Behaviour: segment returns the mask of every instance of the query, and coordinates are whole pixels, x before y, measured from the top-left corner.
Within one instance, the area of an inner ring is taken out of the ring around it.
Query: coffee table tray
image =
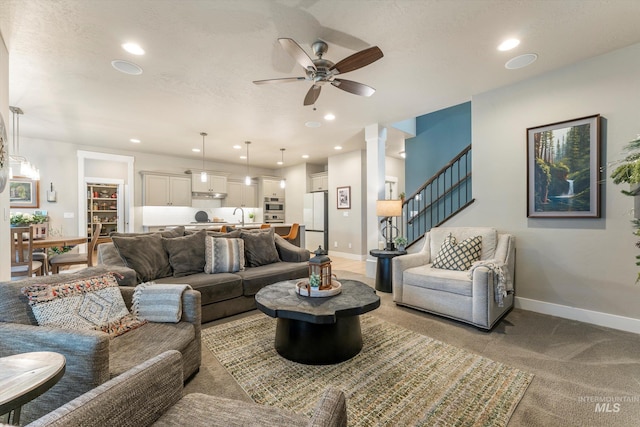
[[[342,284],[338,281],[332,278],[332,288],[323,290],[316,288],[307,287],[309,284],[308,278],[300,281],[296,283],[296,293],[302,296],[309,297],[328,297],[336,295],[341,293],[342,289]]]

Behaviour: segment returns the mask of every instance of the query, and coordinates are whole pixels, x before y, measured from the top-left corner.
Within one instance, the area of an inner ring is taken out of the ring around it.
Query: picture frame
[[[26,177],[21,177],[17,176],[10,179],[9,184],[10,208],[39,208],[39,181],[30,179]]]
[[[535,127],[527,128],[527,218],[600,218],[600,190],[598,185],[600,174],[600,114]]]
[[[351,209],[351,186],[345,186],[343,187],[337,187],[337,209]]]

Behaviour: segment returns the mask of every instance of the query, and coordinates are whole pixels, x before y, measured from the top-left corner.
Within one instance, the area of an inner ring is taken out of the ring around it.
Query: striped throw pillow
[[[477,236],[466,239],[456,245],[456,238],[450,234],[445,239],[433,263],[432,267],[441,269],[465,271],[469,269],[473,263],[480,258],[482,245],[482,236]]]
[[[242,239],[238,238],[219,238],[208,236],[206,237],[205,264],[204,272],[209,274],[227,272],[235,272],[243,270],[245,265],[244,248],[244,243]]]

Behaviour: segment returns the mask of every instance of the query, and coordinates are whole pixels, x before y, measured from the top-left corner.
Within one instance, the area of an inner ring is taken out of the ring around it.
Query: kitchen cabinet
[[[262,195],[261,200],[264,200],[265,197],[276,198],[280,198],[284,199],[285,195],[285,189],[280,187],[280,179],[261,178],[260,182],[262,187]]]
[[[107,236],[112,232],[119,232],[123,231],[122,208],[118,184],[97,184],[87,183],[87,235],[90,240],[92,238],[94,229],[96,224],[101,223],[102,225],[100,235]]]
[[[192,179],[191,188],[192,192],[209,193],[227,193],[227,177],[225,176],[212,175],[208,174],[206,182],[202,182],[199,172],[192,175]]]
[[[311,179],[311,185],[310,192],[319,191],[328,191],[328,172],[323,172],[310,175]]]
[[[147,174],[143,174],[143,201],[145,206],[191,206],[191,178],[187,177],[164,174]]]
[[[258,207],[257,200],[257,187],[254,183],[248,186],[243,183],[245,182],[235,181],[227,181],[227,196],[224,200],[224,207]]]

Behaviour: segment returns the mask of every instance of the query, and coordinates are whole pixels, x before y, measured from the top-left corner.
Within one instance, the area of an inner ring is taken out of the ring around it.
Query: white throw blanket
[[[185,290],[192,289],[191,286],[184,284],[157,284],[154,282],[147,282],[136,286],[133,296],[132,312],[139,318],[154,322],[178,323],[182,316],[182,295]]]
[[[470,278],[473,278],[473,273],[476,268],[481,267],[485,267],[493,272],[494,282],[494,298],[500,308],[504,306],[504,299],[509,293],[513,291],[513,282],[509,271],[507,265],[494,259],[489,259],[491,260],[477,261],[473,263],[468,273]]]

